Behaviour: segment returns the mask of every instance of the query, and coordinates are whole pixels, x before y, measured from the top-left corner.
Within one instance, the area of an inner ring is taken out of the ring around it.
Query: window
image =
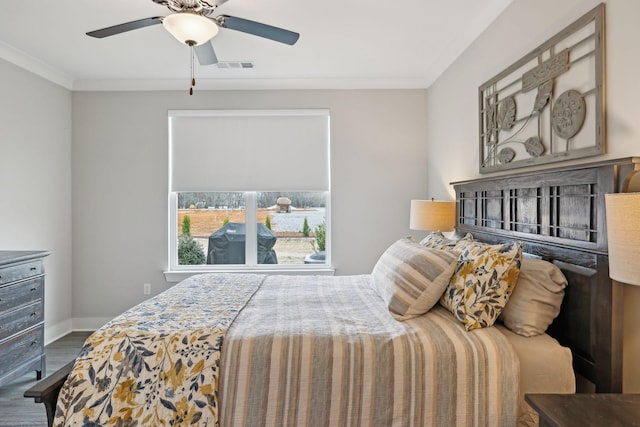
[[[287,270],[316,272],[330,267],[329,117],[327,110],[219,110],[213,111],[169,111],[170,172],[169,201],[170,222],[169,237],[170,271],[254,270],[279,271]]]

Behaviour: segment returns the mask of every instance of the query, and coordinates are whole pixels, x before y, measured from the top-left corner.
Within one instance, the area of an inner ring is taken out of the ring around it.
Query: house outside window
[[[315,110],[229,110],[169,111],[169,118],[169,248],[170,272],[243,271],[313,273],[331,272],[330,223],[329,111]]]

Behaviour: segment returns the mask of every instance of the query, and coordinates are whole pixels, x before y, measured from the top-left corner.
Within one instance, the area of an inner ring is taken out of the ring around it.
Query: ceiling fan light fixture
[[[212,20],[199,14],[188,12],[179,12],[167,16],[163,19],[162,23],[166,30],[182,43],[190,45],[199,45],[208,41],[218,33],[219,29],[217,24]]]

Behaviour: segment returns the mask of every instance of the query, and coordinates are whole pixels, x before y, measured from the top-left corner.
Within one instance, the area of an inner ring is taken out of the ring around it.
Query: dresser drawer
[[[39,301],[20,308],[0,315],[0,341],[12,335],[36,325],[44,320],[43,305],[41,301]]]
[[[43,351],[44,335],[43,333],[44,329],[43,325],[34,328],[0,343],[0,366],[3,372],[9,372],[28,362],[29,360],[42,357]]]
[[[35,260],[27,262],[8,266],[0,269],[0,285],[5,284],[35,276],[42,275],[44,272],[43,264],[41,260]]]
[[[43,300],[44,292],[44,277],[39,277],[29,280],[0,287],[0,314],[1,314],[11,309],[39,300]]]

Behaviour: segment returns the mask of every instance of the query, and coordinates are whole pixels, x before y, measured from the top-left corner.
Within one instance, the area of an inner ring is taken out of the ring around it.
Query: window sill
[[[260,274],[283,275],[335,275],[335,269],[329,266],[309,268],[296,268],[292,266],[291,268],[273,269],[260,269],[262,268],[253,269],[237,267],[212,270],[173,270],[164,272],[165,280],[169,283],[174,283],[179,282],[193,275],[208,273],[249,273]]]

